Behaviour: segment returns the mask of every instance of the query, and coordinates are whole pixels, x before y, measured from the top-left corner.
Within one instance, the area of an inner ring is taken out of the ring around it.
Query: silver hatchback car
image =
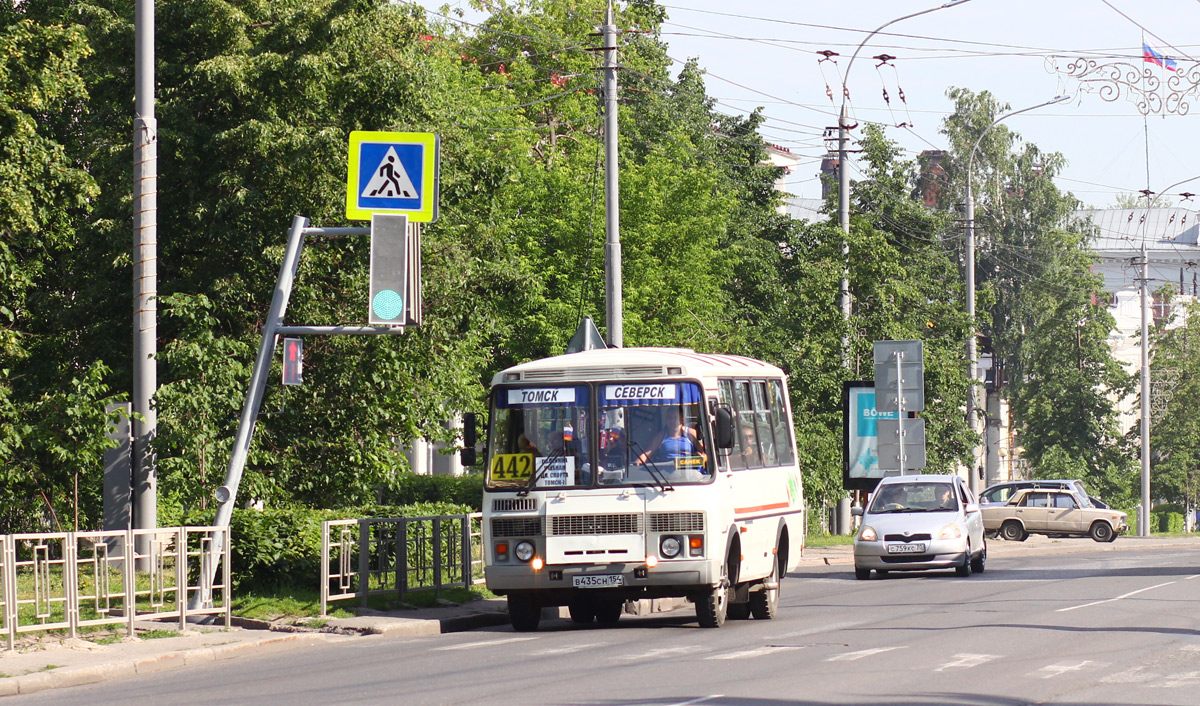
[[[982,513],[965,482],[956,475],[908,475],[883,478],[871,496],[866,508],[853,508],[853,514],[863,519],[854,541],[855,576],[859,579],[868,579],[872,569],[881,577],[892,571],[907,571],[954,568],[960,577],[984,571],[987,552]]]

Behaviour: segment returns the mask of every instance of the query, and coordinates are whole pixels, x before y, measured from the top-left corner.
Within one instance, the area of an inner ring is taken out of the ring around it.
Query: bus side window
[[[794,463],[794,447],[792,442],[790,418],[788,414],[787,404],[780,380],[771,380],[769,383],[770,403],[773,414],[777,459],[780,465],[790,465]]]
[[[737,443],[735,447],[735,453],[740,460],[732,465],[736,468],[754,468],[762,466],[760,451],[761,434],[756,430],[754,411],[751,395],[751,383],[747,381],[737,381],[735,385],[734,406]]]
[[[758,434],[760,448],[764,465],[769,466],[777,466],[776,451],[772,420],[772,411],[768,405],[767,386],[766,381],[755,381],[752,387],[755,412],[754,416]]]

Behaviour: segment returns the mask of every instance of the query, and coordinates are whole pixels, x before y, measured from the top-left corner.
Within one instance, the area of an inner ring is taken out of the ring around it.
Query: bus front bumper
[[[648,567],[643,563],[577,564],[547,565],[535,572],[529,564],[488,566],[485,570],[486,583],[489,590],[501,594],[511,591],[539,590],[543,591],[610,590],[627,594],[652,596],[683,595],[711,585],[713,578],[708,562],[700,560],[664,561],[653,567]]]

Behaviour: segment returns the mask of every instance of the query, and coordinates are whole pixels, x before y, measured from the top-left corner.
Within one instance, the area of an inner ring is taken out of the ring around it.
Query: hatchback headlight
[[[870,526],[864,525],[859,535],[859,539],[862,541],[866,541],[873,542],[878,540],[878,536],[875,530]]]
[[[534,556],[534,547],[532,543],[528,541],[522,541],[517,543],[514,549],[514,556],[521,561],[528,561]]]
[[[962,537],[962,531],[959,525],[951,523],[944,526],[939,532],[937,536],[938,540],[958,539]]]

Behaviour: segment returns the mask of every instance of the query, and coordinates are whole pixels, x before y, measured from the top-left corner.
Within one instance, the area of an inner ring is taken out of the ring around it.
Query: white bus
[[[547,358],[508,368],[494,376],[490,404],[483,511],[487,587],[506,598],[513,628],[520,631],[536,631],[543,607],[566,605],[575,623],[616,623],[627,600],[682,596],[694,602],[700,625],[719,628],[729,616],[771,619],[776,613],[781,579],[798,561],[804,542],[804,506],[785,377],[780,368],[745,357],[697,353],[686,349],[625,348],[593,350]]]

